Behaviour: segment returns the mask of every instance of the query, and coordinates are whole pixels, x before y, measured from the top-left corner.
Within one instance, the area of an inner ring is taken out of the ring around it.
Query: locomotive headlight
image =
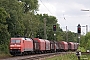
[[[12,49],[11,47],[10,49]]]
[[[22,48],[17,48],[20,49]]]

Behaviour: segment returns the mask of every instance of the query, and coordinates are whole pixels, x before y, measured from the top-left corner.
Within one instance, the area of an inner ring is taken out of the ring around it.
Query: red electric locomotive
[[[11,55],[24,54],[31,53],[33,50],[33,40],[29,38],[11,38],[10,43],[10,47],[9,45],[10,49],[10,53]]]

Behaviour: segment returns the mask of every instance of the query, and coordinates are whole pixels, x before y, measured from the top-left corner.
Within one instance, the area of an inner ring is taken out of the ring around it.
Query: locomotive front
[[[13,55],[17,54],[21,54],[21,46],[22,38],[11,38],[10,43],[9,50],[10,48],[10,54]]]

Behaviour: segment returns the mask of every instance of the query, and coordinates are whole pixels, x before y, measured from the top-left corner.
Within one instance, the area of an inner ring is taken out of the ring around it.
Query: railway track
[[[57,53],[53,53],[41,54],[31,55],[25,56],[21,56],[11,57],[4,59],[0,59],[1,60],[40,60],[38,59],[43,60],[47,57],[51,57],[56,56],[62,54],[75,53],[73,52],[55,52]]]
[[[82,55],[85,55],[90,54],[90,52],[81,52]]]
[[[44,54],[32,56],[28,58],[22,59],[18,59],[21,60],[34,60],[45,59],[45,58],[51,56],[56,55],[58,54],[52,53],[48,54]]]

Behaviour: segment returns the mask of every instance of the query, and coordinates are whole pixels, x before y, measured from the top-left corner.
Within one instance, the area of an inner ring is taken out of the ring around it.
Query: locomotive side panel
[[[23,41],[23,45],[25,45],[21,47],[24,47],[24,51],[33,51],[33,40],[31,39],[26,39],[24,40]]]

